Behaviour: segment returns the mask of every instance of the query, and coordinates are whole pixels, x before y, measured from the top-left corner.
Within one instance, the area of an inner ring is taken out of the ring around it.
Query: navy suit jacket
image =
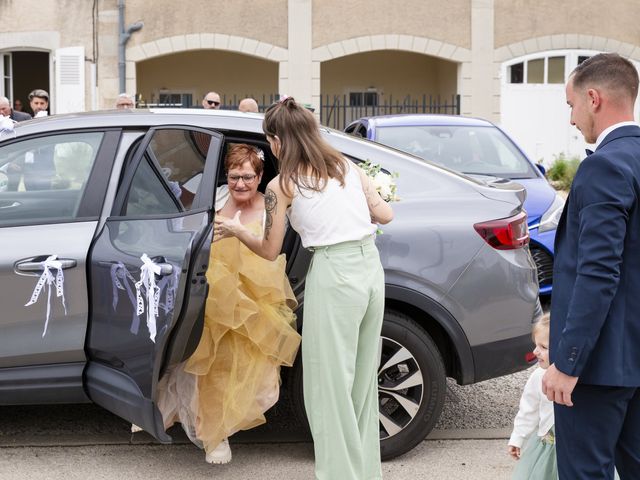
[[[595,151],[582,162],[576,174],[557,229],[555,245],[554,279],[551,312],[550,359],[560,371],[572,376],[578,376],[580,383],[614,386],[640,386],[640,126],[622,126],[610,132]]]

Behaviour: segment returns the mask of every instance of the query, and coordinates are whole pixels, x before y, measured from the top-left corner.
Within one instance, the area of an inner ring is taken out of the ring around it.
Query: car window
[[[367,134],[366,128],[363,124],[359,123],[356,123],[349,126],[345,129],[345,132],[351,135],[359,137],[366,138]]]
[[[183,129],[163,129],[155,132],[147,150],[148,155],[156,161],[170,186],[176,192],[178,200],[185,210],[190,210],[194,199],[200,187],[200,181],[204,172],[205,162],[211,139],[211,135],[202,132]]]
[[[158,215],[159,214],[173,214],[178,213],[182,210],[179,205],[176,195],[171,192],[155,170],[151,165],[151,160],[146,154],[138,166],[129,190],[125,207],[124,216]]]
[[[191,210],[194,200],[200,189],[208,151],[212,138],[210,134],[198,131],[180,128],[166,128],[154,130],[143,157],[138,166],[129,190],[122,215],[128,216],[172,214]]]
[[[0,226],[57,221],[76,218],[85,187],[104,135],[101,131],[58,135],[28,139],[0,147]]]
[[[376,132],[376,140],[380,143],[405,151],[462,173],[488,175],[509,178],[537,178],[537,174],[533,166],[506,136],[497,127],[453,126],[395,126],[393,127],[379,127]]]

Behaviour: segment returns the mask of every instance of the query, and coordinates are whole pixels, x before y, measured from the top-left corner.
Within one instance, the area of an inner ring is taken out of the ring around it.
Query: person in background
[[[242,222],[243,209],[215,216],[214,242],[233,235],[260,256],[274,261],[282,249],[288,215],[291,227],[300,235],[303,246],[314,252],[306,279],[302,348],[304,401],[314,442],[316,480],[381,480],[377,371],[379,360],[379,342],[383,318],[385,290],[384,274],[375,241],[376,223],[386,224],[393,219],[393,211],[377,192],[371,177],[323,140],[316,117],[291,97],[284,97],[265,111],[263,127],[272,152],[278,158],[279,174],[267,185],[264,200],[266,214],[264,234],[256,237]]]
[[[241,112],[245,112],[258,113],[259,111],[258,105],[255,99],[251,98],[245,98],[240,101],[240,102],[238,106],[238,110]]]
[[[553,403],[542,393],[542,377],[549,365],[549,314],[545,314],[534,324],[532,334],[535,345],[534,354],[537,360],[537,367],[531,374],[525,386],[520,400],[519,409],[514,421],[514,428],[508,443],[508,452],[517,462],[513,475],[513,479],[557,480],[557,468],[555,446]],[[526,448],[522,447],[529,438]]]
[[[11,118],[13,121],[17,122],[29,120],[33,117],[27,113],[21,112],[11,108],[10,100],[6,97],[0,95],[0,115]]]
[[[33,117],[37,118],[49,115],[48,114],[49,96],[48,92],[42,89],[34,89],[29,93],[28,98],[30,103],[30,107],[33,113]]]
[[[117,98],[115,105],[116,109],[135,109],[135,104],[133,98],[129,95],[125,93],[120,93]]]
[[[213,91],[206,93],[203,99],[202,103],[203,109],[220,109],[221,103],[219,94]]]
[[[543,377],[543,389],[548,399],[554,402],[558,473],[561,480],[613,479],[615,465],[622,480],[640,478],[640,322],[640,151],[640,126],[634,121],[634,107],[640,83],[637,69],[633,63],[617,54],[596,54],[577,66],[569,77],[566,86],[566,100],[571,112],[570,123],[578,128],[587,143],[596,145],[594,151],[589,151],[577,170],[557,228],[553,274],[553,296],[551,305],[550,364]]]
[[[19,112],[23,112],[23,104],[21,100],[19,99],[15,99],[14,104],[14,110]]]

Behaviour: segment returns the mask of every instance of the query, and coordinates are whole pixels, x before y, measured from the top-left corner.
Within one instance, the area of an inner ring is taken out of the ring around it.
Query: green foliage
[[[555,156],[555,159],[551,166],[546,173],[547,178],[551,181],[552,185],[557,188],[563,190],[568,190],[570,187],[581,160],[576,156],[569,158],[566,157],[564,153]]]

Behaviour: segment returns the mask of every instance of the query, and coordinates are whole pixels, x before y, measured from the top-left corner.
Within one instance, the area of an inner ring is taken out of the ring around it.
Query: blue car
[[[544,176],[544,168],[532,162],[516,144],[497,126],[486,120],[459,116],[419,114],[365,117],[353,122],[345,129],[347,133],[372,140],[413,154],[426,160],[473,177],[481,177],[485,180],[489,177],[504,178],[516,181],[527,189],[527,197],[525,202],[531,239],[530,250],[536,264],[541,295],[548,295],[552,292],[553,252],[555,233],[565,201],[550,185]]]

